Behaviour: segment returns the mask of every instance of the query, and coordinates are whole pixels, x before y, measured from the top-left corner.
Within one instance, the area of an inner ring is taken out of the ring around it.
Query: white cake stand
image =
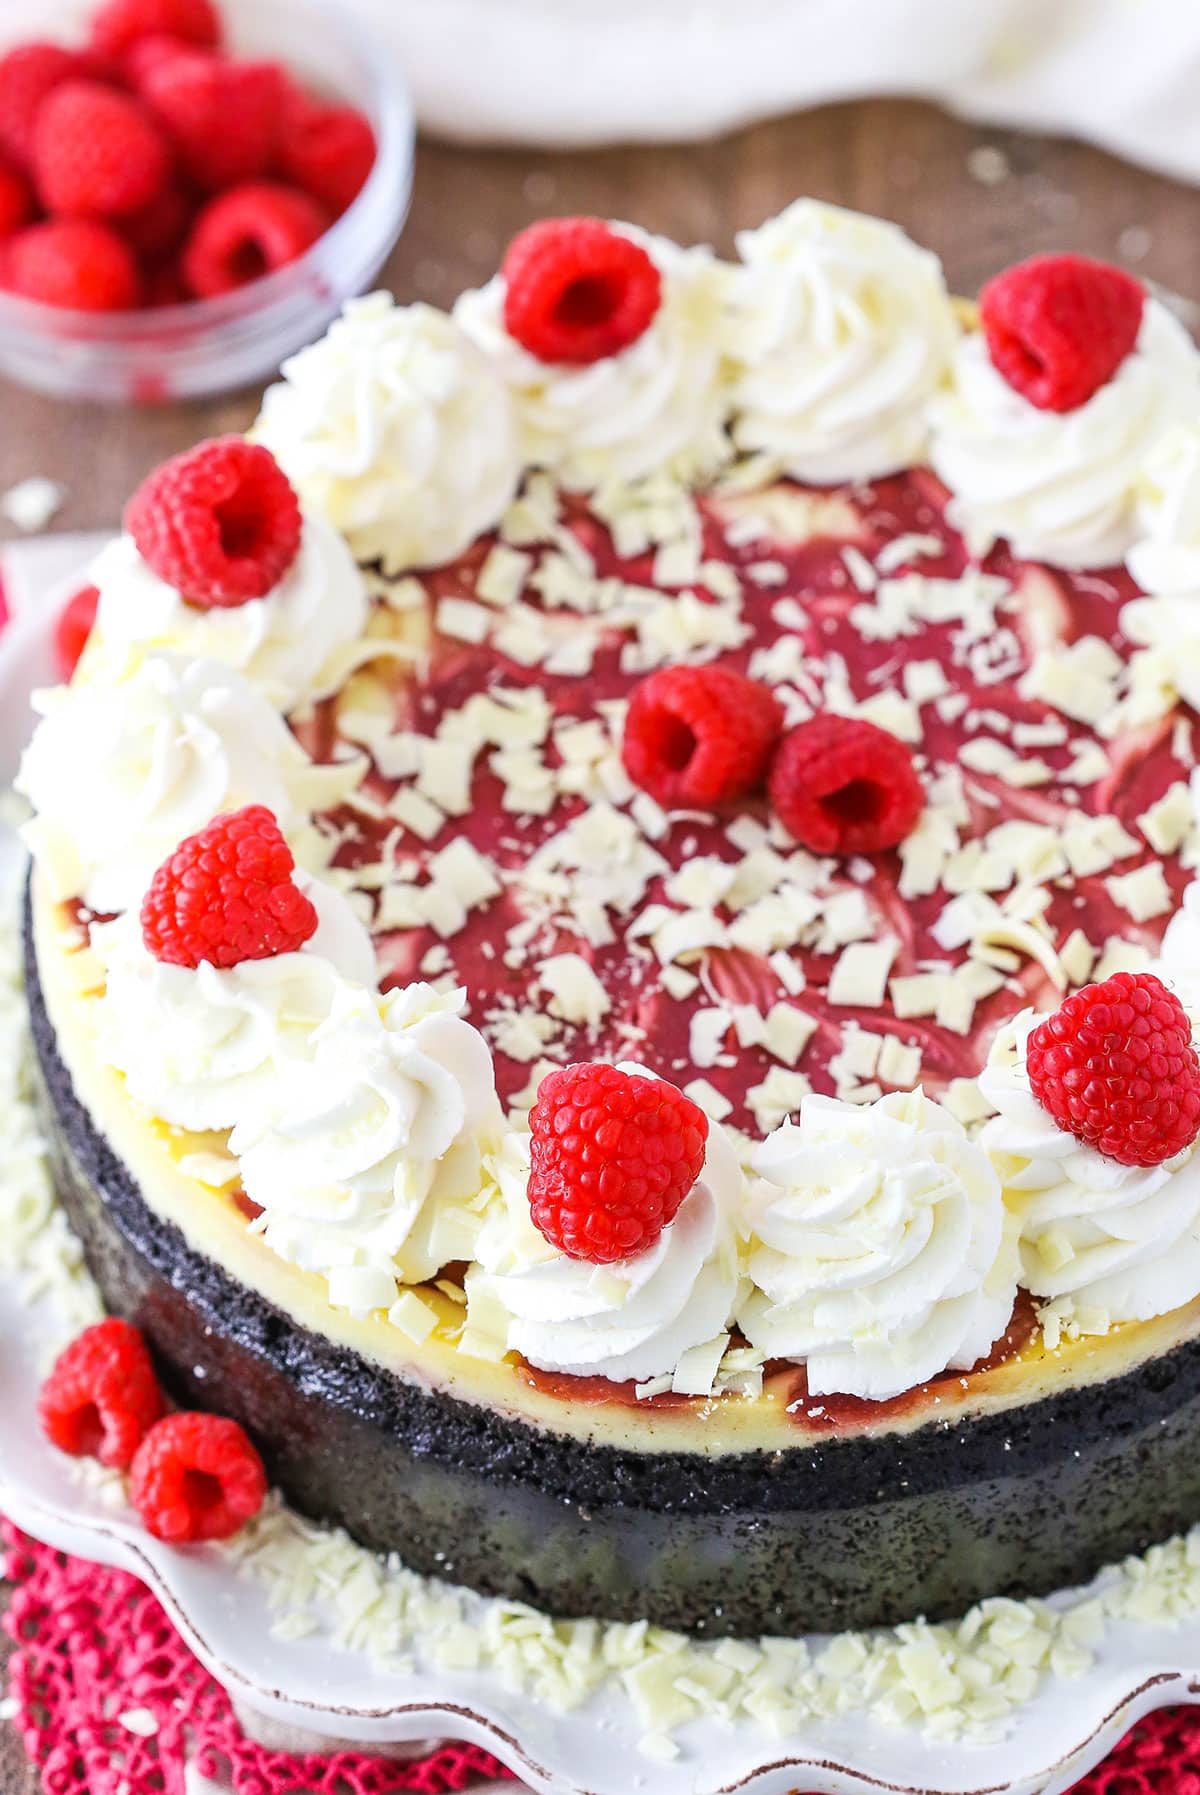
[[[250,1730],[318,1750],[345,1742],[376,1749],[449,1736],[491,1750],[539,1795],[850,1795],[1060,1795],[1103,1758],[1132,1723],[1155,1707],[1200,1700],[1200,1616],[1172,1629],[1114,1620],[1087,1676],[1063,1682],[1050,1679],[1016,1716],[1004,1741],[984,1746],[937,1743],[915,1730],[889,1730],[860,1713],[818,1723],[783,1738],[754,1723],[691,1722],[676,1734],[682,1753],[672,1764],[649,1760],[639,1747],[643,1729],[615,1681],[574,1714],[562,1714],[504,1686],[497,1674],[418,1667],[402,1675],[384,1672],[367,1654],[339,1647],[329,1630],[297,1641],[275,1638],[264,1588],[249,1572],[208,1548],[173,1549],[160,1544],[42,1440],[35,1422],[35,1401],[53,1296],[30,1298],[14,1276],[0,1273],[0,1510],[28,1533],[56,1547],[131,1572],[151,1588],[194,1653],[231,1694]],[[10,781],[29,722],[28,689],[54,676],[48,630],[62,597],[79,583],[74,575],[35,606],[25,606],[0,638],[0,789]],[[13,838],[0,828],[0,884],[17,869]]]

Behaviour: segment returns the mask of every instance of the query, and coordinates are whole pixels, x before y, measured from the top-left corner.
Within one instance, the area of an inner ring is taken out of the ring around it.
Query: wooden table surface
[[[426,142],[419,146],[412,215],[384,280],[402,298],[448,306],[462,288],[488,278],[513,232],[540,214],[582,212],[625,218],[685,241],[707,241],[728,254],[736,230],[757,223],[802,192],[892,218],[941,255],[954,290],[968,294],[1004,264],[1038,250],[1070,249],[1124,262],[1143,277],[1200,300],[1200,191],[1139,171],[1078,143],[975,128],[918,103],[886,101],[832,107],[765,125],[712,144],[678,148],[620,149],[582,154],[462,150]],[[257,410],[257,393],[143,412],[69,406],[0,385],[0,492],[33,473],[52,476],[68,489],[55,527],[85,529],[112,526],[133,486],[157,461],[206,435],[247,426]],[[10,1730],[0,1726],[0,1795],[32,1795],[34,1786]]]

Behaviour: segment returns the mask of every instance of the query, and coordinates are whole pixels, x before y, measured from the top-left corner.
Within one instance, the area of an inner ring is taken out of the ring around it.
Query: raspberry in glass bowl
[[[413,114],[404,86],[370,31],[325,0],[51,0],[32,27],[27,14],[0,20],[0,58],[24,45],[14,79],[0,80],[0,374],[53,395],[86,400],[147,403],[207,395],[260,381],[325,328],[344,302],[373,282],[404,225],[412,185]]]

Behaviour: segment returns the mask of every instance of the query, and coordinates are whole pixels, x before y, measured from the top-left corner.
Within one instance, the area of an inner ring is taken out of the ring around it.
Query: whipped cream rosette
[[[752,1246],[747,1267],[755,1289],[739,1313],[739,1326],[767,1357],[806,1361],[809,1388],[814,1394],[843,1393],[879,1401],[894,1397],[947,1369],[969,1370],[985,1357],[1011,1320],[1017,1289],[1015,1239],[989,1157],[950,1113],[918,1091],[890,1095],[862,1107],[814,1094],[803,1098],[798,1124],[785,1124],[755,1151],[752,1164],[760,1179],[751,1196]]]
[[[562,1255],[533,1226],[528,1195],[529,1136],[510,1134],[494,1166],[503,1203],[492,1208],[478,1239],[467,1285],[469,1327],[542,1369],[621,1382],[674,1374],[687,1353],[713,1342],[716,1360],[736,1306],[741,1283],[736,1232],[744,1188],[741,1170],[726,1134],[711,1124],[703,1172],[672,1221],[646,1250],[626,1260],[600,1265]]]
[[[1156,1166],[1127,1165],[1096,1150],[1060,1128],[1032,1091],[1026,1064],[1027,1039],[1041,1018],[1027,1010],[1000,1031],[980,1080],[981,1090],[997,1114],[986,1126],[981,1137],[1003,1181],[1006,1198],[1020,1224],[1021,1283],[1037,1297],[1073,1312],[1091,1311],[1090,1326],[1151,1319],[1191,1301],[1200,1293],[1200,1166],[1193,1146]]]
[[[15,785],[38,813],[24,835],[57,896],[80,899],[97,914],[117,913],[139,904],[156,869],[177,844],[223,811],[258,801],[273,811],[285,833],[307,825],[313,809],[343,797],[361,778],[361,765],[315,766],[274,708],[237,672],[213,660],[156,654],[144,660],[132,655],[122,672],[34,694],[34,706],[42,718],[25,753]]]
[[[662,276],[661,299],[656,315],[638,339],[617,353],[580,365],[546,362],[525,350],[505,329],[505,279],[499,274],[482,289],[465,292],[454,306],[455,321],[483,352],[513,396],[525,464],[548,467],[566,488],[585,490],[628,484],[667,468],[689,479],[713,472],[731,453],[723,422],[727,404],[723,378],[724,321],[730,270],[703,247],[684,248],[623,223],[610,227],[645,248]]]
[[[1114,374],[1082,404],[1066,411],[1042,409],[1013,388],[993,362],[982,331],[964,336],[953,358],[951,389],[931,403],[931,461],[953,495],[947,515],[963,532],[973,552],[983,554],[996,538],[1006,537],[1016,555],[1070,568],[1099,567],[1121,561],[1138,535],[1138,506],[1144,467],[1156,443],[1171,426],[1194,416],[1200,403],[1200,358],[1184,326],[1158,301],[1146,302],[1136,345]]]
[[[944,379],[959,333],[939,261],[888,222],[806,199],[736,240],[743,265],[733,284],[732,377],[733,433],[739,448],[767,453],[795,478],[822,484],[881,476],[922,461],[928,444],[928,403]]]
[[[1200,704],[1200,427],[1191,422],[1172,427],[1147,459],[1138,502],[1139,537],[1127,553],[1127,567],[1147,596],[1131,600],[1121,610],[1121,629],[1139,648],[1130,665],[1133,703],[1141,703],[1136,720],[1161,714],[1181,699],[1194,707]]]
[[[191,1130],[221,1130],[262,1113],[286,1064],[307,1054],[312,1033],[330,1014],[339,980],[373,988],[378,973],[371,938],[346,899],[330,886],[301,872],[295,881],[317,910],[317,930],[298,952],[245,961],[227,970],[205,962],[194,968],[165,963],[148,952],[137,910],[93,930],[93,944],[105,968],[106,989],[101,1004],[99,1038],[101,1056],[124,1075],[130,1095],[163,1121]]]
[[[1153,969],[1175,993],[1189,1012],[1200,1012],[1200,880],[1194,878],[1184,891],[1181,904],[1169,921]],[[1193,805],[1200,811],[1200,775],[1193,773],[1191,791]]]
[[[127,533],[106,546],[91,569],[91,579],[99,591],[96,632],[105,653],[122,658],[130,651],[173,652],[212,660],[237,669],[273,708],[288,712],[305,700],[321,698],[338,689],[349,670],[348,651],[361,648],[370,607],[364,579],[344,539],[318,511],[306,512],[298,557],[277,586],[262,598],[248,600],[235,607],[202,608],[191,603],[150,568]]]
[[[256,1118],[243,1120],[230,1136],[247,1195],[263,1212],[253,1226],[282,1258],[328,1278],[330,1302],[360,1315],[389,1307],[399,1282],[426,1280],[451,1260],[470,1258],[482,1208],[483,1155],[499,1138],[500,1118],[489,1051],[481,1035],[462,1018],[463,992],[444,994],[420,983],[382,996],[358,987],[338,983],[327,1015],[310,1037],[307,1053],[276,1065],[270,1091]]]
[[[426,305],[397,306],[388,294],[379,293],[349,303],[326,337],[284,363],[282,381],[268,390],[253,436],[270,449],[308,507],[322,512],[345,536],[360,561],[380,560],[389,573],[454,559],[498,521],[516,491],[522,469],[508,391],[486,359],[450,317]]]
[[[1170,428],[1147,456],[1140,483],[1137,507],[1138,536],[1125,558],[1131,574],[1146,593],[1154,595],[1200,594],[1200,425],[1189,419]],[[1122,616],[1123,624],[1130,611],[1128,606]]]

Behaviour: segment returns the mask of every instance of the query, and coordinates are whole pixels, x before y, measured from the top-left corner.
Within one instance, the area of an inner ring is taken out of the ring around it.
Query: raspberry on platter
[[[109,1318],[86,1329],[60,1355],[41,1388],[38,1409],[42,1430],[56,1447],[73,1456],[93,1456],[106,1466],[127,1469],[147,1432],[163,1413],[164,1402],[147,1349],[139,1331],[123,1319]]]
[[[241,1426],[233,1420],[209,1414],[179,1413],[166,1416],[150,1430],[133,1460],[129,1495],[151,1535],[174,1544],[229,1539],[260,1511],[267,1492],[267,1481],[261,1458]]]

